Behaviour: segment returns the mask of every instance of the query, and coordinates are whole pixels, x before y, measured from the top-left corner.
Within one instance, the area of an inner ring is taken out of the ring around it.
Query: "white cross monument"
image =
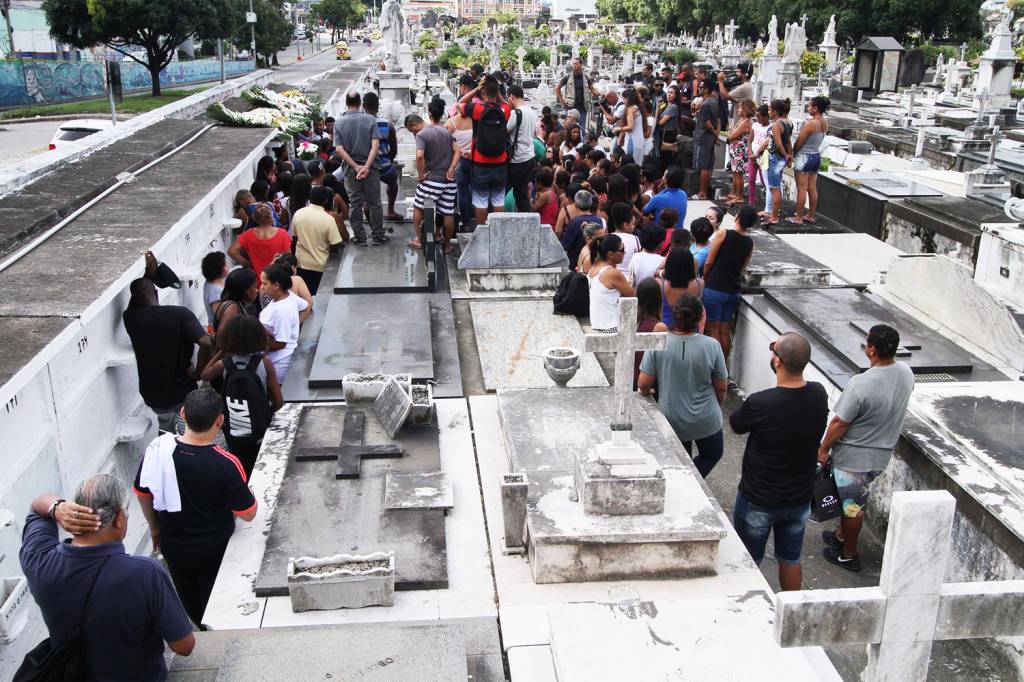
[[[956,502],[951,494],[943,490],[894,493],[878,587],[785,592],[776,595],[775,636],[781,647],[823,646],[864,643],[868,645],[868,666],[863,681],[926,682],[932,641],[1024,636],[1024,580],[965,583],[943,583],[947,563]]]

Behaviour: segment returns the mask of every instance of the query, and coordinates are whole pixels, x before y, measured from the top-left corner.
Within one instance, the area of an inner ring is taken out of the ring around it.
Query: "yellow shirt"
[[[325,211],[323,207],[311,204],[297,211],[292,218],[293,231],[297,238],[296,255],[299,267],[303,269],[323,272],[329,256],[329,248],[343,241],[334,218]]]

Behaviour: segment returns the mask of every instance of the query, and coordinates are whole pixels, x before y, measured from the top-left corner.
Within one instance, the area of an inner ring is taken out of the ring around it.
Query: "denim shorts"
[[[713,171],[715,163],[715,146],[713,143],[708,145],[702,144],[695,144],[693,148],[694,156],[694,169],[706,171]]]
[[[492,206],[497,207],[503,207],[505,202],[507,172],[506,164],[486,164],[474,163],[469,171],[469,175],[472,192],[472,205],[478,209],[486,209]]]
[[[779,156],[772,154],[769,158],[768,167],[766,171],[766,183],[769,188],[777,189],[781,188],[782,177],[786,164],[785,157]]]
[[[861,516],[868,503],[870,485],[877,477],[881,475],[882,471],[855,472],[849,471],[833,466],[833,473],[843,509],[843,516],[854,518]]]
[[[794,170],[798,172],[807,173],[816,173],[820,170],[821,156],[819,153],[805,153],[801,152],[796,155],[794,159]]]
[[[740,292],[732,293],[723,292],[708,288],[705,288],[702,297],[702,303],[706,309],[706,322],[731,322],[735,314],[741,296]]]
[[[795,506],[779,508],[766,508],[754,505],[738,491],[735,504],[733,522],[736,531],[755,563],[760,564],[763,558],[769,534],[774,531],[774,544],[776,560],[781,564],[799,564],[806,524],[811,512],[809,503]]]

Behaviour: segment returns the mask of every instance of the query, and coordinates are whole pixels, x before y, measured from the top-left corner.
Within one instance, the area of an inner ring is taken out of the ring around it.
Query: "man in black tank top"
[[[744,205],[737,215],[735,230],[720,230],[719,235],[713,236],[710,251],[704,267],[705,287],[702,299],[707,315],[705,333],[719,341],[727,361],[731,348],[731,323],[740,299],[742,273],[749,263],[753,249],[753,240],[746,231],[757,222],[757,212],[752,206]]]

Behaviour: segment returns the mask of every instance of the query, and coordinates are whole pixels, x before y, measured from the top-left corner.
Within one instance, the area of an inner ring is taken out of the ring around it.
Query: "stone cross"
[[[775,638],[782,647],[825,646],[868,643],[869,665],[862,678],[866,681],[897,680],[904,682],[925,682],[933,641],[1024,635],[1024,580],[965,583],[942,583],[950,553],[950,541],[956,502],[946,490],[894,493],[880,578],[878,587],[782,592],[776,595],[775,618]]]
[[[726,40],[727,44],[732,45],[735,41],[735,33],[738,27],[732,18],[730,21],[725,27]]]
[[[912,118],[914,113],[915,102],[917,91],[916,93],[917,88],[916,84],[912,84],[909,90],[908,112],[907,116]]]
[[[525,75],[524,59],[527,54],[527,50],[521,45],[514,51],[517,58],[518,73],[521,77]]]
[[[967,46],[966,42],[965,42],[961,44],[960,49],[960,55],[959,59],[960,63],[965,61],[965,57]]]
[[[989,166],[995,166],[995,159],[999,140],[1000,140],[1002,136],[999,128],[997,125],[988,137],[989,141],[990,139],[991,146],[989,150],[987,164]]]
[[[633,297],[619,297],[619,320],[617,333],[601,333],[587,334],[585,338],[585,352],[611,352],[616,354],[613,401],[613,413],[611,427],[613,431],[627,431],[632,429],[631,412],[633,400],[634,351],[661,350],[666,347],[667,334],[663,332],[655,333],[640,333],[636,332],[637,322],[637,299]]]
[[[918,135],[916,145],[915,154],[915,158],[922,158],[925,144],[927,128],[921,127],[918,131]]]
[[[800,19],[801,23],[800,25],[803,30],[806,31],[806,23],[809,18],[807,14],[805,13],[801,15]]]
[[[975,125],[983,125],[984,121],[984,115],[990,99],[987,88],[982,88],[980,92],[977,96],[978,104],[978,111],[975,122]]]

